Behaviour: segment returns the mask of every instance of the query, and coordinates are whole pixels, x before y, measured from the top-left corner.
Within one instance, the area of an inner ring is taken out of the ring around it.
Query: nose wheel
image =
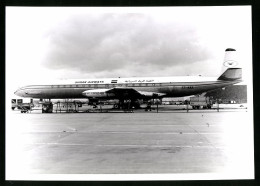
[[[52,113],[53,111],[53,106],[52,102],[46,103],[48,102],[42,104],[42,113]]]

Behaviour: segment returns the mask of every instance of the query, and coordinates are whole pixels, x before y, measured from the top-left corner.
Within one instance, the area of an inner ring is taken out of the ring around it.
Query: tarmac
[[[183,110],[172,112],[157,112],[111,113],[57,113],[47,114],[33,113],[22,114],[18,112],[11,112],[7,117],[6,129],[7,133],[6,141],[7,147],[6,161],[7,165],[7,178],[14,179],[29,179],[28,175],[32,176],[51,174],[57,175],[62,174],[150,174],[154,175],[173,174],[217,174],[221,178],[234,178],[245,179],[253,177],[253,124],[246,109],[233,109],[226,110],[222,109],[219,113],[215,110],[191,110],[187,112]]]

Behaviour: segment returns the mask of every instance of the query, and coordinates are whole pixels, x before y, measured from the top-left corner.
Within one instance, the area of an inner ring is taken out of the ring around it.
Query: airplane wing
[[[106,91],[108,93],[112,93],[116,95],[116,97],[123,98],[138,98],[142,97],[142,93],[141,95],[139,92],[132,88],[122,87],[116,87],[111,89],[110,89]]]
[[[113,87],[115,88],[107,89],[97,89],[87,90],[82,93],[84,95],[87,97],[92,98],[104,98],[115,97],[121,99],[133,99],[152,98],[160,98],[166,95],[167,94],[154,92],[139,91],[133,88],[123,87]]]
[[[133,88],[121,87],[116,87],[111,89],[110,89],[105,92],[110,93],[114,93],[117,97],[128,98],[146,98],[144,97],[157,98],[162,97],[166,94],[154,92],[138,91]]]

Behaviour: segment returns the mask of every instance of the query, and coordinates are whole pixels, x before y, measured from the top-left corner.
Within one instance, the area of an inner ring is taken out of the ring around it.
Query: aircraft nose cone
[[[21,97],[23,94],[21,90],[19,89],[15,91],[14,94]]]
[[[17,90],[13,93],[18,96],[19,96],[19,90]]]

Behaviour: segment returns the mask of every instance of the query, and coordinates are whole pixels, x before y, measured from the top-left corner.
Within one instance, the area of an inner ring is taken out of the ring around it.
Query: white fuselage
[[[48,99],[57,99],[80,98],[93,98],[108,99],[117,98],[115,94],[104,94],[105,90],[108,90],[113,88],[132,89],[144,94],[142,95],[149,95],[149,93],[157,93],[166,97],[179,97],[193,95],[224,87],[241,82],[241,80],[232,80],[228,81],[220,80],[216,77],[187,76],[184,77],[180,76],[174,77],[161,77],[119,78],[90,79],[71,80],[56,82],[51,84],[33,85],[26,86],[19,89],[14,93],[17,95],[23,97],[37,98]],[[82,93],[89,90],[88,94]]]

